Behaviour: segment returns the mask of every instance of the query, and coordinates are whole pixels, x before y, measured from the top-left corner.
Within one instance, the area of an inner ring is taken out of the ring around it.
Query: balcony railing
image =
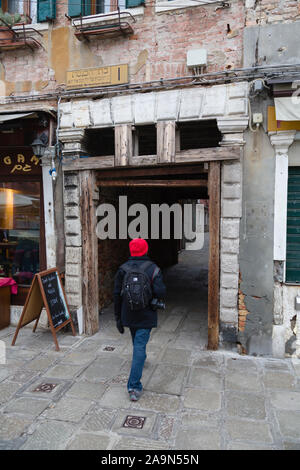
[[[84,17],[71,18],[66,15],[72,23],[72,25],[75,29],[75,35],[79,41],[88,40],[94,36],[101,37],[104,39],[109,38],[116,37],[121,35],[126,36],[134,33],[134,31],[130,21],[137,22],[130,12],[122,11],[118,8],[117,12],[108,13],[104,14],[100,14]],[[101,24],[98,22],[101,17]]]

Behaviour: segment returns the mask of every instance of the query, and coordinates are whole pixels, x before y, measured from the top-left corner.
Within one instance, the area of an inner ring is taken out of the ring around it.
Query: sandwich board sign
[[[35,324],[33,330],[35,332],[43,308],[46,309],[49,325],[54,339],[56,351],[59,351],[59,348],[56,333],[70,323],[74,337],[76,334],[74,326],[70,313],[61,279],[60,274],[57,268],[53,268],[48,270],[35,274],[28,294],[12,343],[13,347],[20,329],[35,320]]]

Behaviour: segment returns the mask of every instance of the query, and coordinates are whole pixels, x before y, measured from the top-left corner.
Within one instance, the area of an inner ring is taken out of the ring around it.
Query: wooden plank
[[[148,187],[207,187],[207,180],[203,179],[191,180],[160,180],[148,179],[150,180],[142,179],[138,179],[140,180],[135,179],[131,180],[127,179],[120,179],[118,180],[105,180],[99,181],[99,186],[117,186]]]
[[[115,166],[125,166],[130,164],[133,153],[132,134],[132,124],[125,124],[123,125],[119,125],[115,126]]]
[[[211,162],[209,168],[209,179],[208,183],[209,189],[209,232],[210,236],[209,253],[209,267],[208,290],[208,349],[217,351],[219,342],[219,294],[220,272],[220,217],[220,162]]]
[[[99,169],[114,168],[114,154],[109,156],[100,156],[84,158],[80,158],[63,164],[63,171],[71,171],[86,170]]]
[[[176,125],[175,121],[159,121],[157,124],[157,163],[169,163],[175,161],[175,133]]]
[[[175,163],[199,162],[204,162],[224,160],[233,160],[240,159],[241,155],[241,150],[240,146],[226,146],[222,147],[217,147],[196,149],[186,150],[181,151],[176,154]]]
[[[96,209],[93,197],[94,193],[95,180],[94,171],[84,170],[79,173],[81,192],[81,213],[82,235],[82,301],[84,324],[84,333],[88,335],[94,335],[99,329],[99,308],[98,263],[98,240],[96,234]]]
[[[120,179],[126,178],[143,177],[167,176],[178,175],[198,175],[207,174],[208,170],[204,168],[204,164],[190,165],[191,164],[187,165],[157,166],[150,168],[131,168],[109,169],[101,170],[97,172],[97,178],[98,182],[106,178],[111,179],[115,178]]]

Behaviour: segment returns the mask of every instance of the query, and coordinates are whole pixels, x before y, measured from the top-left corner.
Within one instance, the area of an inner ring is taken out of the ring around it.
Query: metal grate
[[[38,386],[38,387],[33,390],[33,392],[43,392],[50,393],[57,385],[58,384],[47,383],[43,383]]]
[[[145,417],[133,416],[127,416],[124,422],[123,427],[128,428],[142,429],[144,425],[146,419]]]

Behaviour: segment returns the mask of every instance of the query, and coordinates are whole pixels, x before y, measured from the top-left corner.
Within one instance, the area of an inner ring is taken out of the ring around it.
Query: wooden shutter
[[[287,224],[287,243],[286,266],[286,282],[300,283],[300,167],[289,167],[288,188]]]
[[[145,0],[126,0],[126,8],[131,8],[139,6],[145,3]]]
[[[44,22],[56,18],[56,0],[38,0],[38,9],[37,16],[38,22]]]
[[[81,15],[83,16],[87,16],[92,14],[92,0],[69,0],[68,9],[68,15],[71,17],[77,17]]]

